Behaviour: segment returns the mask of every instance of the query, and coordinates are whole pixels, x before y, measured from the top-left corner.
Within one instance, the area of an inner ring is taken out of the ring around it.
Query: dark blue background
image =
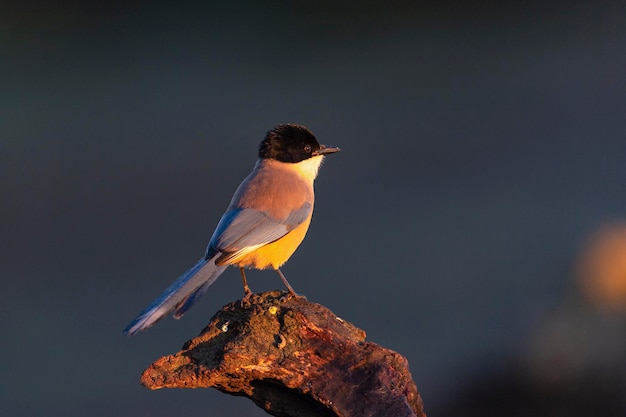
[[[430,7],[409,2],[320,2],[299,6],[286,2],[249,2],[214,5],[127,2],[96,6],[28,2],[2,6],[0,42],[0,274],[4,295],[0,313],[3,334],[0,349],[0,414],[8,416],[243,415],[266,415],[248,400],[226,396],[212,390],[147,390],[138,384],[139,374],[155,358],[175,351],[199,332],[216,310],[243,294],[237,270],[228,270],[199,304],[181,321],[165,320],[145,333],[127,340],[120,331],[155,296],[199,257],[235,188],[253,166],[258,143],[268,129],[281,122],[300,122],[313,130],[321,143],[340,146],[343,152],[327,158],[316,183],[317,208],[307,239],[283,270],[296,290],[367,331],[368,339],[406,355],[430,416],[441,415],[473,384],[509,363],[524,364],[534,332],[575,289],[573,266],[586,238],[605,223],[625,219],[626,8],[623,2],[538,3],[448,3]],[[251,271],[248,278],[254,291],[283,288],[275,273]]]

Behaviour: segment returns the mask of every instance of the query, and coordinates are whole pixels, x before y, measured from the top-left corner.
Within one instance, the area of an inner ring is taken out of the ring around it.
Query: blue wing
[[[217,252],[228,253],[241,253],[270,243],[282,237],[307,220],[312,212],[312,203],[306,202],[301,207],[292,211],[285,220],[277,220],[265,212],[247,208],[240,208],[228,210],[222,217],[209,243],[206,258],[210,260]]]

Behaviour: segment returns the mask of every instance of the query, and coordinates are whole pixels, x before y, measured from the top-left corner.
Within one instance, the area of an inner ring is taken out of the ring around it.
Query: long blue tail
[[[199,260],[195,265],[179,277],[157,298],[147,307],[127,326],[123,332],[124,335],[131,336],[151,326],[171,312],[175,311],[174,318],[179,319],[190,308],[228,266],[215,266],[215,257],[209,260],[203,259]]]

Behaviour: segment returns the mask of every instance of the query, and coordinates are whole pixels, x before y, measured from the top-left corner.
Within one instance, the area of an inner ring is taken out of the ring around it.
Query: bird
[[[314,204],[314,181],[325,156],[341,151],[338,147],[321,145],[309,129],[301,125],[289,123],[278,125],[266,133],[258,148],[258,157],[252,171],[240,184],[215,229],[203,257],[193,266],[181,275],[135,318],[123,331],[124,335],[131,336],[150,327],[173,311],[174,319],[180,319],[198,300],[224,271],[229,266],[239,267],[244,289],[243,305],[253,294],[247,283],[245,269],[275,269],[290,294],[298,296],[280,269],[296,250],[305,237],[311,221]]]

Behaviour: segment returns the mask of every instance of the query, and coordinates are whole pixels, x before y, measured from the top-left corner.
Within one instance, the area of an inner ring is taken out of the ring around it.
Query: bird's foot
[[[285,301],[290,299],[293,298],[300,299],[306,301],[308,301],[307,300],[306,296],[298,294],[295,291],[291,290],[281,297],[281,301]]]
[[[250,304],[250,299],[253,294],[253,292],[249,290],[245,293],[245,294],[240,303],[242,308],[244,308],[248,305]]]

